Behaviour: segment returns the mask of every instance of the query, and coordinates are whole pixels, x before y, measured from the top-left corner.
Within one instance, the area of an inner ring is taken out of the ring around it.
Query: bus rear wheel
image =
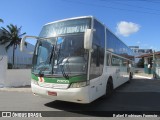
[[[111,78],[109,78],[109,79],[106,86],[106,91],[104,95],[103,94],[102,98],[108,98],[112,95],[113,91],[113,84]]]

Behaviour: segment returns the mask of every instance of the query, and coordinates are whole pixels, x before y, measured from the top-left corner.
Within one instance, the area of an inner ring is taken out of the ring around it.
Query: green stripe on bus
[[[33,79],[37,81],[38,81],[38,77],[33,74],[31,76],[32,80]]]
[[[71,77],[68,79],[69,83],[78,82],[79,81],[83,81],[87,80],[87,76],[85,75],[77,75],[79,76],[75,76]],[[63,77],[57,78],[52,78],[42,77],[44,78],[44,82],[49,83],[57,83],[57,80],[68,80]],[[37,81],[38,81],[38,77],[33,74],[32,75],[32,79],[36,80]],[[62,82],[61,82],[61,84],[67,84]]]

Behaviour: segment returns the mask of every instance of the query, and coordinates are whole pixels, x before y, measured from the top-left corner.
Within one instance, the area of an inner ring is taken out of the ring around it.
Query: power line
[[[153,3],[158,4],[156,3],[160,3],[160,1],[150,0],[144,0],[142,1]]]
[[[123,1],[136,2],[145,2],[156,3],[154,4],[160,3],[160,1],[159,0],[155,1],[157,0],[106,0],[109,1],[113,1],[111,2],[116,1],[118,1],[122,2]],[[103,1],[107,1],[105,0],[100,0]]]
[[[112,1],[112,3],[115,2],[119,4],[120,4],[132,7],[136,8],[140,8],[148,10],[159,11],[160,13],[160,10],[156,9],[149,8],[140,6],[136,6],[124,3],[123,3],[119,1],[115,0],[116,1]]]
[[[81,2],[83,1],[79,1],[75,0],[77,1],[73,0],[63,0],[63,1],[72,3],[76,3],[84,5],[91,6],[92,5],[93,6],[107,8],[117,10],[119,10],[127,12],[131,12],[142,13],[156,15],[160,15],[160,13],[159,13],[155,12],[157,13],[153,12],[149,12],[145,11],[134,10],[122,8],[113,7],[104,5],[100,5],[91,3]],[[157,9],[157,11],[158,11],[158,10]]]

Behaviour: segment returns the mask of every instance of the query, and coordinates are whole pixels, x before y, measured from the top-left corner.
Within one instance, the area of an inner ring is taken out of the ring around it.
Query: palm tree
[[[7,25],[7,28],[1,27],[2,29],[2,35],[0,39],[0,44],[6,45],[6,51],[11,47],[13,47],[13,57],[12,62],[14,68],[14,61],[15,51],[17,47],[17,45],[20,45],[21,40],[22,36],[26,34],[27,33],[22,33],[21,35],[21,28],[23,27],[19,27],[19,29],[16,25],[10,24],[11,25]],[[24,44],[27,45],[27,43]]]
[[[1,18],[0,21],[1,22],[3,23],[4,22]]]

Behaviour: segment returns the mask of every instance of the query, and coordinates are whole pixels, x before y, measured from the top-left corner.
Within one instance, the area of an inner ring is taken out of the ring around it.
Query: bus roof
[[[47,25],[54,23],[61,22],[69,20],[72,20],[84,18],[95,18],[92,16],[82,16],[78,17],[74,17],[65,19],[59,20],[52,22],[50,22],[44,25],[44,26]]]

